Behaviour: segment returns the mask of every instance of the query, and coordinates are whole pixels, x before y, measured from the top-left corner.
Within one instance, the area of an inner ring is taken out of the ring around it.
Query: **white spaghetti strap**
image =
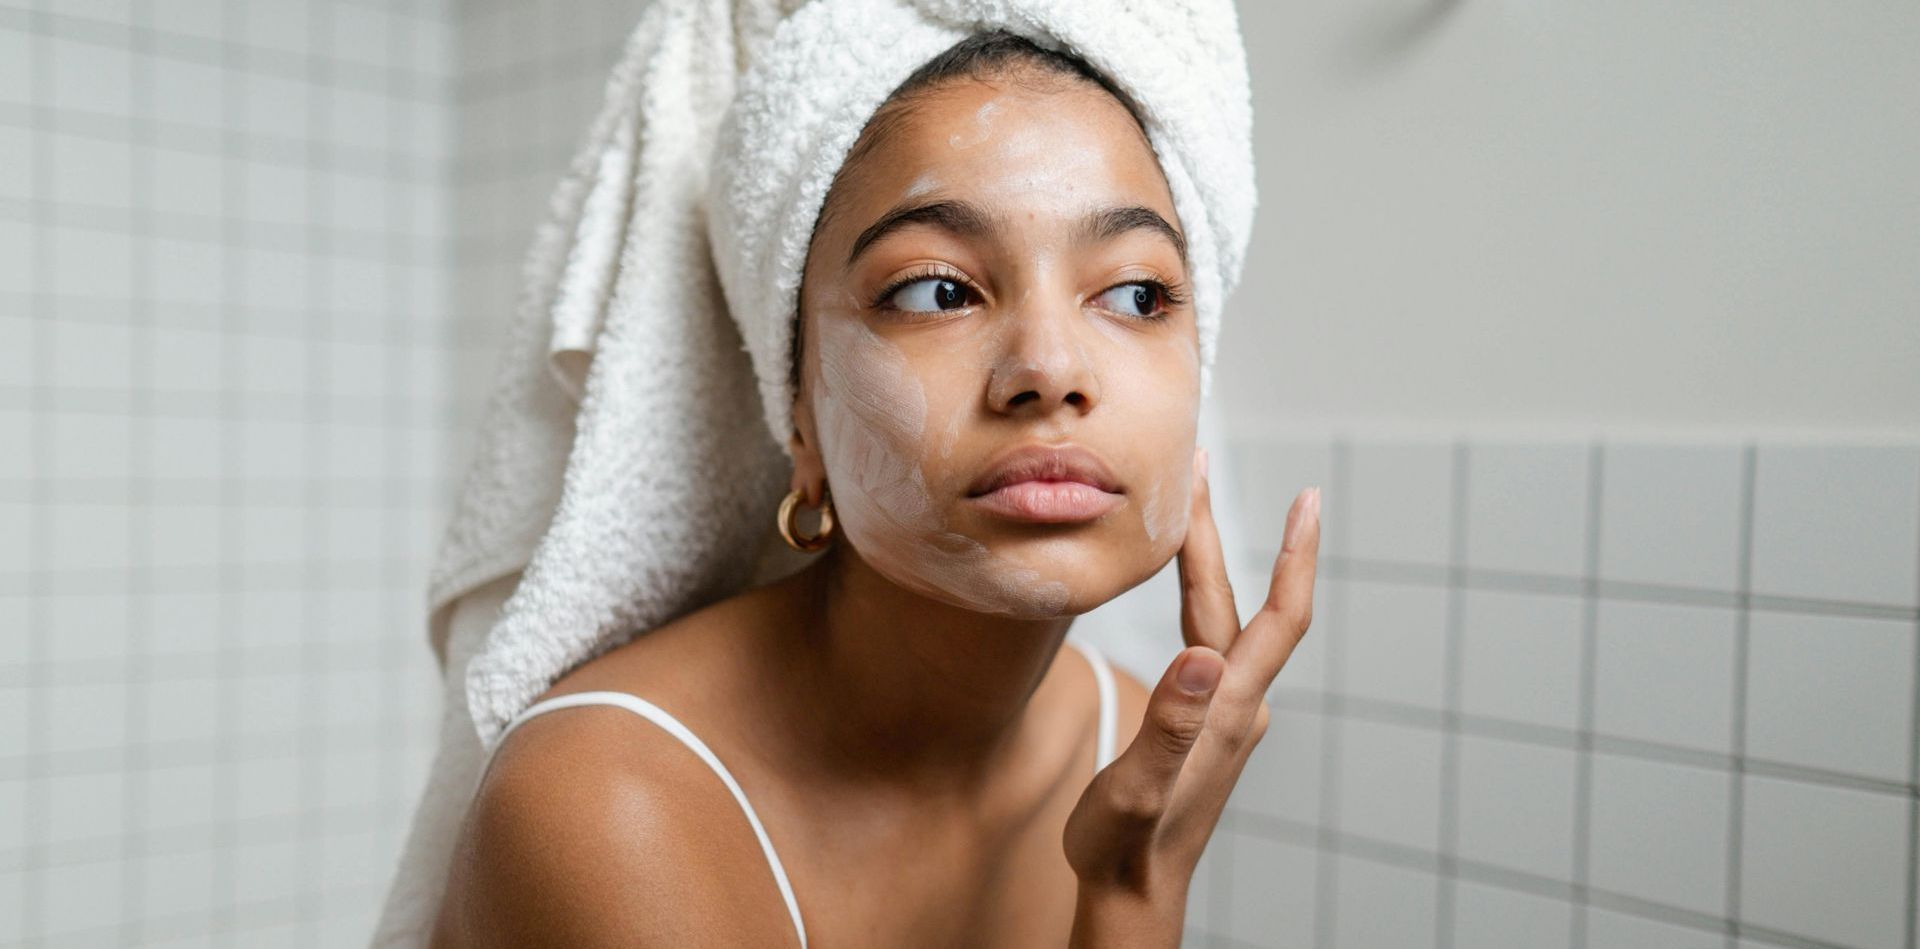
[[[759,817],[736,780],[707,745],[674,716],[650,702],[628,693],[616,691],[588,691],[558,696],[534,704],[515,717],[500,734],[489,754],[521,723],[541,713],[564,708],[588,705],[616,705],[651,720],[693,750],[722,780],[746,815],[767,859],[796,929],[802,949],[806,949],[807,937],[795,896],[784,868]]]
[[[1099,696],[1099,719],[1097,729],[1095,774],[1105,768],[1115,756],[1116,725],[1117,713],[1116,690],[1110,666],[1104,654],[1089,642],[1070,637],[1068,641],[1081,651],[1093,669]]]

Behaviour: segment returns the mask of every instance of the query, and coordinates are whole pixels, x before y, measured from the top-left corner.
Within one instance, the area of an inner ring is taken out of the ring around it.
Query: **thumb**
[[[1190,646],[1177,655],[1150,695],[1142,727],[1132,743],[1116,762],[1110,789],[1112,807],[1122,817],[1139,822],[1156,823],[1170,802],[1173,789],[1187,756],[1206,726],[1207,712],[1225,668],[1225,657],[1208,646]]]

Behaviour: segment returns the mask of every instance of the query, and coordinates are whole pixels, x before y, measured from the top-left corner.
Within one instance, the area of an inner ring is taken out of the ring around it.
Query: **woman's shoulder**
[[[792,928],[780,901],[743,905],[737,882],[746,874],[766,872],[758,843],[723,784],[705,764],[667,731],[621,707],[586,705],[540,715],[522,724],[496,751],[469,808],[447,896],[452,926],[480,938],[455,941],[451,945],[679,946],[711,936],[726,944],[777,944]]]
[[[766,873],[758,841],[721,780],[691,749],[659,725],[615,704],[590,704],[545,712],[525,720],[494,749],[462,828],[441,926],[446,933],[468,932],[473,938],[452,937],[438,946],[526,945],[531,944],[666,946],[712,937],[726,944],[775,944],[791,935],[791,922],[778,898],[742,909],[738,883],[744,873]],[[572,670],[537,700],[578,692],[608,690],[633,694],[679,712],[671,682],[696,662],[709,666],[690,680],[712,682],[719,660],[702,628],[729,621],[724,601],[665,625]]]

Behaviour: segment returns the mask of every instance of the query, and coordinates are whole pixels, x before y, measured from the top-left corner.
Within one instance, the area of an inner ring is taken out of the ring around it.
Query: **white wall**
[[[1306,425],[1365,419],[1444,427],[1492,422],[1622,428],[1771,428],[1920,432],[1920,56],[1920,6],[1906,0],[1803,1],[1306,0],[1240,3],[1254,83],[1261,203],[1248,276],[1223,328],[1227,412]]]
[[[348,946],[364,942],[430,755],[440,697],[423,631],[426,564],[447,501],[448,233],[451,25],[444,3],[197,0],[0,0],[0,946]]]

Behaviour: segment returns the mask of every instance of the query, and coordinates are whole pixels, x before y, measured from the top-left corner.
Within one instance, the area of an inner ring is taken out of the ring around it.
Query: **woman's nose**
[[[1085,335],[1090,329],[1078,307],[1068,297],[1061,302],[1021,305],[1002,315],[1007,322],[1001,333],[990,395],[995,410],[1007,414],[1026,413],[1044,416],[1065,407],[1086,414],[1100,400],[1098,373]],[[1041,297],[1037,292],[1028,299]]]

